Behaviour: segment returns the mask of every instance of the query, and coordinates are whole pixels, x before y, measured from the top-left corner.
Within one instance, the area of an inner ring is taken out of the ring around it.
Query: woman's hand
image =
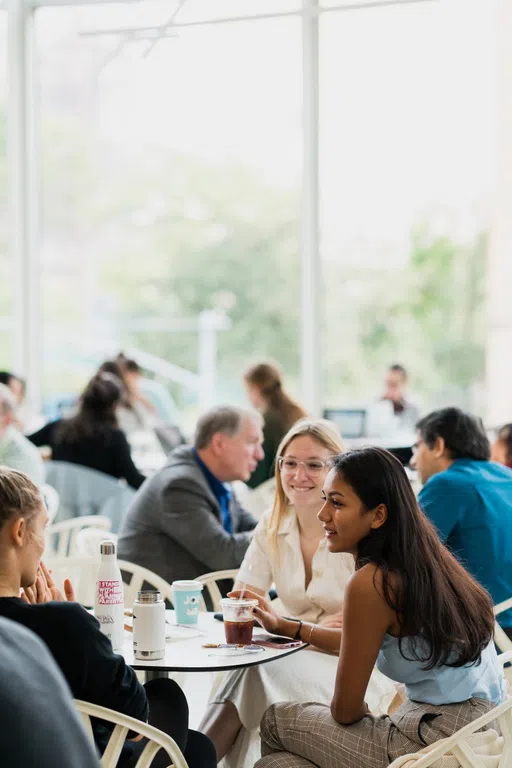
[[[46,588],[46,583],[44,579],[40,568],[39,567],[34,584],[23,589],[20,598],[29,604],[38,604],[48,602],[51,598]]]
[[[54,581],[51,574],[51,571],[46,568],[45,564],[42,561],[40,566],[46,580],[47,589],[51,595],[50,600],[75,602],[76,600],[74,589],[70,580],[65,578],[64,583],[64,597],[55,585]]]
[[[318,623],[319,626],[338,629],[343,627],[342,620],[342,612],[324,616]]]
[[[258,606],[253,608],[254,616],[267,632],[279,634],[282,617],[279,616],[272,607],[270,602],[263,597],[247,589],[243,593],[243,597],[249,599],[253,599],[258,601]],[[243,590],[235,590],[229,593],[227,597],[240,598]]]
[[[24,588],[21,597],[24,601],[30,604],[38,604],[53,601],[69,601],[74,602],[76,598],[72,585],[69,579],[64,580],[64,597],[56,586],[50,572],[41,561],[37,574],[35,583],[32,586]]]

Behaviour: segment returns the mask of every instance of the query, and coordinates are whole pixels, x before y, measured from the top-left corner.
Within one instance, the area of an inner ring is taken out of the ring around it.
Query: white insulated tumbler
[[[141,660],[157,660],[165,657],[165,637],[166,633],[165,610],[165,603],[161,593],[155,590],[139,591],[133,606],[133,645],[135,658]]]

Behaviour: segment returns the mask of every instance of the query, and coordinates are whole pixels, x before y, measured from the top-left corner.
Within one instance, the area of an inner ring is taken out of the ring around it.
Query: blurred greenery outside
[[[191,370],[197,370],[197,333],[138,332],[128,329],[129,320],[195,318],[202,309],[224,309],[232,322],[231,329],[218,334],[218,400],[244,402],[240,374],[252,360],[267,356],[279,360],[295,393],[299,393],[300,190],[270,186],[256,172],[235,164],[222,166],[159,147],[152,153],[129,152],[123,147],[100,141],[76,120],[46,119],[43,125],[44,166],[43,173],[44,245],[42,296],[44,320],[44,394],[78,390],[93,370],[100,344],[111,336],[121,347],[136,346]],[[383,372],[389,363],[402,362],[411,372],[413,389],[426,409],[446,402],[479,409],[485,358],[485,235],[470,246],[459,244],[446,235],[434,234],[427,218],[410,235],[410,254],[402,269],[357,265],[357,254],[340,254],[323,262],[322,292],[323,330],[320,339],[325,405],[349,406],[378,396]],[[7,254],[6,154],[0,153],[0,316],[13,315],[13,272]],[[12,364],[8,330],[0,333],[0,368]],[[194,406],[194,396],[173,385],[172,392],[182,407]],[[5,146],[5,116],[0,117],[0,146]]]

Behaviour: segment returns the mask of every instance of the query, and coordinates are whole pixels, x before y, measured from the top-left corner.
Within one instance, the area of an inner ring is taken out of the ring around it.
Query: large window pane
[[[471,3],[443,2],[324,14],[321,24],[322,62],[321,164],[323,255],[325,278],[325,379],[327,400],[335,405],[363,403],[378,396],[384,367],[398,361],[411,370],[414,388],[426,407],[449,402],[480,408],[479,394],[484,374],[485,331],[484,296],[486,211],[491,180],[492,90],[491,5],[483,0]]]
[[[177,37],[162,39],[148,55],[148,40],[128,41],[116,34],[92,35],[84,33],[127,27],[135,12],[131,6],[40,9],[37,19],[41,62],[44,165],[44,248],[45,390],[75,388],[89,372],[93,363],[114,348],[137,346],[195,372],[199,353],[198,336],[192,329],[203,309],[227,313],[232,327],[218,334],[219,398],[242,397],[240,374],[253,355],[277,356],[292,377],[298,374],[298,259],[300,147],[300,20],[293,18],[180,29]],[[156,22],[156,7],[144,2],[145,24]]]
[[[7,43],[7,35],[6,12],[0,10],[0,369],[11,368],[13,363],[12,334],[12,324],[14,291],[13,268],[9,255],[8,230],[7,166],[6,143],[6,107],[7,85],[7,59],[6,55]]]

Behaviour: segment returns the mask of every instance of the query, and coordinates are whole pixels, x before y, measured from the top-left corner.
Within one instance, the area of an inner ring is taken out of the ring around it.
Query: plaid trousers
[[[397,757],[418,751],[424,747],[450,735],[487,712],[494,706],[490,701],[474,698],[460,703],[436,706],[418,702],[406,701],[390,716],[379,716],[367,715],[355,724],[347,726],[341,725],[334,720],[327,706],[315,703],[281,703],[272,705],[266,712],[261,722],[262,758],[255,763],[255,768],[386,768]],[[485,727],[499,729],[494,721]]]

